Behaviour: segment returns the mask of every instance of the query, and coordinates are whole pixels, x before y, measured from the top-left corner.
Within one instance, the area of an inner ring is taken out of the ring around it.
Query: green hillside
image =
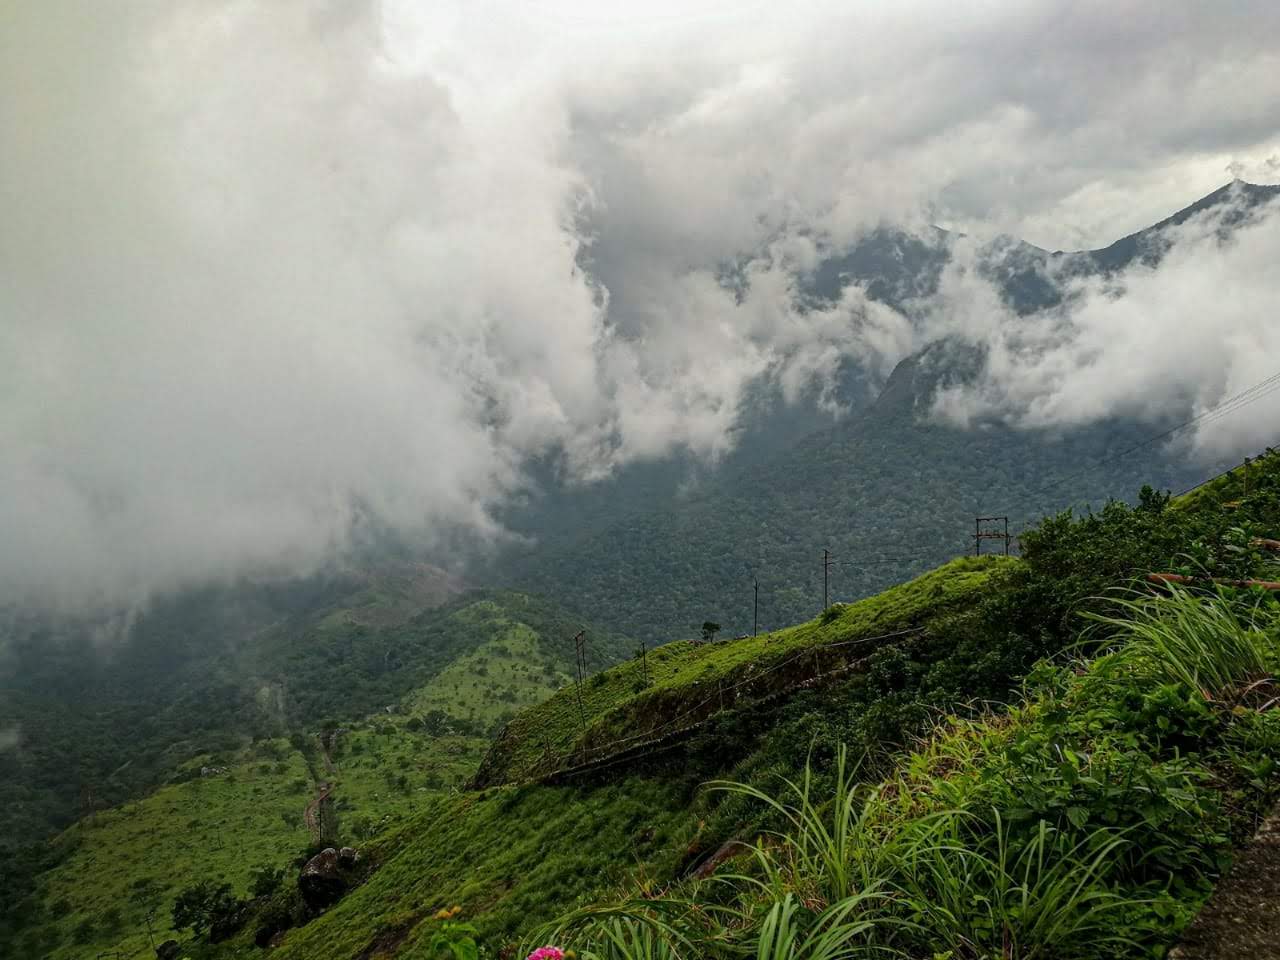
[[[1045,857],[1125,912],[1115,927],[1141,947],[1082,956],[1150,956],[1164,947],[1212,888],[1231,851],[1280,788],[1280,735],[1269,716],[1251,720],[1268,688],[1251,679],[1275,666],[1276,611],[1270,594],[1223,594],[1221,616],[1197,596],[1171,600],[1142,586],[1135,605],[1115,593],[1154,571],[1231,578],[1277,576],[1277,557],[1255,543],[1280,531],[1280,458],[1268,455],[1252,466],[1248,493],[1225,477],[1176,504],[1147,488],[1133,507],[1114,501],[1095,513],[1050,516],[1024,536],[1019,559],[963,557],[869,599],[834,606],[814,620],[748,639],[669,643],[601,673],[579,689],[566,683],[563,639],[577,623],[532,598],[501,594],[473,595],[400,627],[399,637],[449,636],[457,655],[399,698],[363,718],[326,717],[308,741],[262,741],[252,751],[288,750],[278,761],[243,753],[230,757],[230,772],[177,784],[65,834],[51,854],[63,858],[13,897],[11,944],[68,958],[141,944],[143,906],[157,905],[161,928],[176,892],[202,879],[230,883],[239,904],[215,940],[183,930],[185,956],[211,958],[271,955],[291,960],[434,956],[439,911],[455,904],[487,949],[508,954],[545,924],[566,923],[556,935],[585,949],[599,945],[602,904],[630,903],[621,936],[684,936],[698,941],[698,956],[746,947],[776,902],[744,888],[724,888],[738,919],[711,922],[693,874],[730,841],[749,843],[761,830],[787,825],[763,798],[809,770],[813,797],[840,795],[842,756],[855,757],[858,802],[879,796],[868,817],[872,838],[901,837],[915,859],[873,865],[887,884],[917,883],[917,906],[866,912],[865,942],[923,957],[990,936],[1029,922],[1009,913],[995,920],[962,904],[951,925],[927,905],[947,902],[935,863],[916,856],[936,841],[967,851],[960,862],[986,865],[968,883],[997,883],[998,856]],[[307,838],[293,819],[321,782],[331,783],[340,839],[361,848],[361,880],[328,909],[306,909],[293,879]],[[1189,686],[1141,624],[1159,621],[1179,638],[1206,617],[1218,632],[1231,619],[1256,665]],[[806,926],[824,922],[821,871],[794,862],[777,877]],[[683,911],[668,931],[646,905],[660,892]],[[482,730],[536,698],[508,721],[481,764]],[[250,870],[281,869],[280,882],[252,896]],[[322,642],[353,628],[338,617],[313,629]],[[1054,666],[1056,657],[1103,653],[1091,666]],[[917,939],[885,931],[905,921],[932,932]],[[593,631],[597,643],[620,653],[631,645]],[[1082,859],[1081,850],[1108,851],[1105,869]],[[140,893],[114,914],[112,901],[136,884]],[[705,785],[718,778],[749,785],[725,792]],[[455,788],[478,764],[477,789]],[[228,830],[253,836],[236,845],[225,839]],[[949,835],[926,830],[945,821]]]
[[[572,634],[586,625],[539,599],[511,593],[471,593],[434,610],[403,618],[381,600],[327,609],[294,629],[276,628],[275,647],[258,655],[286,660],[305,649],[317,664],[305,673],[309,696],[289,697],[292,735],[248,742],[249,728],[224,738],[222,748],[191,757],[169,773],[170,783],[139,799],[86,817],[51,842],[18,850],[5,882],[7,908],[0,916],[0,942],[18,943],[33,956],[80,957],[101,950],[132,950],[147,942],[145,914],[154,912],[154,934],[169,937],[173,898],[184,888],[204,880],[229,883],[237,897],[248,893],[251,869],[291,869],[313,838],[304,824],[303,810],[326,784],[342,840],[363,845],[394,830],[441,795],[460,786],[474,772],[488,744],[488,734],[521,707],[553,695],[573,674]],[[366,677],[370,684],[361,694],[358,671],[342,686],[339,668],[352,658],[329,659],[357,635],[362,643],[393,651],[386,670]],[[592,670],[627,646],[624,640],[593,630]],[[267,698],[266,710],[278,709],[275,696]],[[218,772],[200,777],[201,766]]]
[[[632,636],[652,642],[694,633],[703,620],[719,621],[730,635],[751,631],[755,609],[753,586],[758,580],[760,628],[772,630],[812,617],[822,606],[824,548],[839,561],[830,571],[832,596],[848,600],[868,596],[972,550],[975,516],[1007,516],[1015,536],[1043,516],[1071,505],[1102,505],[1110,497],[1132,497],[1145,482],[1162,489],[1184,490],[1214,468],[1157,456],[1118,456],[1156,432],[1152,426],[1115,421],[1073,431],[1018,430],[996,422],[965,430],[925,416],[938,385],[964,378],[980,357],[942,342],[899,364],[875,403],[868,409],[806,437],[785,452],[749,468],[719,475],[684,497],[657,502],[646,515],[625,511],[613,524],[563,544],[511,553],[495,573],[519,588],[552,597]]]
[[[163,787],[147,797],[94,815],[77,823],[54,842],[63,862],[41,879],[39,891],[46,910],[18,943],[27,956],[74,958],[94,955],[98,950],[118,949],[130,956],[148,947],[147,914],[153,914],[152,927],[160,940],[172,936],[169,907],[177,893],[197,877],[229,882],[239,895],[247,892],[252,869],[286,862],[308,843],[302,813],[314,790],[307,760],[284,740],[263,742],[231,764],[221,765],[214,756],[197,758],[179,772],[183,782]],[[201,766],[216,765],[218,774],[200,776]]]
[[[477,779],[480,786],[515,781],[552,771],[568,763],[629,746],[633,740],[647,738],[695,723],[727,707],[776,694],[796,681],[796,667],[809,679],[816,663],[827,672],[846,667],[874,652],[881,636],[920,627],[954,607],[976,599],[996,569],[1017,560],[994,557],[962,557],[909,582],[862,601],[833,607],[824,618],[770,633],[719,642],[678,641],[658,647],[625,664],[595,675],[581,690],[569,689],[526,711],[507,726],[488,755]]]
[[[491,779],[517,782],[438,798],[368,849],[374,870],[336,905],[282,935],[272,953],[283,958],[434,957],[429,941],[442,927],[433,915],[453,903],[495,954],[577,908],[630,899],[629,911],[655,919],[648,896],[705,897],[689,876],[728,840],[751,840],[761,828],[784,825],[753,792],[708,790],[705,783],[720,776],[770,792],[810,767],[815,798],[838,789],[841,751],[857,759],[859,791],[880,783],[872,836],[920,836],[958,845],[990,882],[999,848],[1025,858],[1041,848],[1069,880],[1102,885],[1126,915],[1111,928],[1140,943],[1105,956],[1150,956],[1161,951],[1210,890],[1231,852],[1276,793],[1280,743],[1270,717],[1237,721],[1181,683],[1140,634],[1132,653],[1062,669],[1035,663],[1076,651],[1128,645],[1146,616],[1188,630],[1204,603],[1182,618],[1161,612],[1157,594],[1127,609],[1113,592],[1150,572],[1276,576],[1276,557],[1250,548],[1253,539],[1280,530],[1280,471],[1268,457],[1239,503],[1206,495],[1177,509],[1148,489],[1133,508],[1117,502],[1092,515],[1050,517],[1026,535],[1018,561],[961,561],[870,601],[838,608],[771,641],[764,638],[697,645],[682,641],[650,653],[649,688],[634,689],[643,663],[627,662],[583,690],[588,731],[648,723],[656,699],[756,673],[781,659],[902,627],[923,628],[875,646],[857,668],[823,681],[820,661],[810,682],[719,706],[671,751],[612,755],[576,770],[557,765],[540,782],[532,748],[543,734],[571,761],[583,736],[575,691],[566,691],[516,718],[490,755],[506,757],[506,772],[490,761]],[[684,935],[705,937],[693,954],[718,954],[721,943],[744,945],[771,904],[741,891],[741,918],[723,930],[682,919]],[[1267,665],[1276,629],[1269,596],[1223,598]],[[777,879],[810,923],[820,921],[821,902],[808,892],[825,880],[792,866]],[[225,944],[190,944],[191,956],[254,956],[254,920]],[[1110,845],[1115,830],[1137,830],[1101,873],[1082,864],[1079,843]],[[962,904],[958,918],[975,942],[1023,918],[985,919]],[[582,947],[601,944],[590,910],[561,932]],[[946,803],[970,812],[946,821],[952,835],[915,834]],[[913,873],[922,904],[945,903],[936,873]],[[956,930],[922,906],[912,923],[930,921],[939,953]],[[1103,632],[1083,616],[1092,610],[1114,618]],[[932,956],[908,937],[908,956]],[[1259,704],[1235,701],[1247,713]]]
[[[89,811],[136,797],[166,779],[175,766],[200,753],[235,750],[253,737],[276,737],[316,723],[330,705],[351,718],[378,708],[429,677],[436,645],[423,658],[409,645],[395,662],[384,658],[384,637],[398,633],[458,592],[460,584],[444,570],[420,564],[387,562],[364,569],[273,583],[212,586],[157,599],[124,619],[59,617],[0,619],[0,727],[21,730],[17,749],[0,752],[0,801],[10,815],[0,833],[0,848],[48,835]]]

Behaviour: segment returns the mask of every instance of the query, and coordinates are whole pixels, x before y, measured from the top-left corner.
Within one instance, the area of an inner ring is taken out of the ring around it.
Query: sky
[[[687,451],[711,461],[728,451],[752,384],[775,382],[789,398],[822,391],[843,359],[881,376],[931,336],[962,335],[993,347],[987,378],[946,399],[955,423],[990,414],[1028,427],[1081,423],[1117,412],[1150,417],[1175,401],[1197,411],[1264,377],[1280,352],[1271,269],[1280,248],[1274,221],[1222,245],[1199,223],[1160,271],[1080,290],[1076,313],[1019,326],[959,259],[935,301],[910,320],[852,290],[827,310],[806,310],[795,295],[799,276],[879,223],[1019,237],[1050,250],[1095,247],[1158,220],[1232,179],[1280,182],[1280,6],[1267,2],[697,3],[165,0],[0,2],[0,585],[0,601],[70,607],[127,601],[206,579],[307,572],[385,526],[443,548],[458,537],[500,542],[494,510],[525,485],[528,457],[556,452],[567,478],[587,483],[628,463]],[[1233,454],[1259,438],[1233,428],[1202,438],[1202,453]],[[740,296],[720,282],[726,263],[742,264],[751,287]]]

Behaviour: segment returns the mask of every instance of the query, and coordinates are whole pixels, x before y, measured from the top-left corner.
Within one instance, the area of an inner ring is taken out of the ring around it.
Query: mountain
[[[760,625],[767,628],[802,618],[821,607],[824,549],[836,555],[830,586],[840,598],[859,598],[970,547],[976,516],[1008,516],[1011,532],[1047,511],[1104,502],[1108,497],[1131,495],[1145,480],[1165,489],[1184,489],[1221,465],[1191,465],[1150,445],[1137,456],[1119,456],[1177,421],[1177,410],[1165,422],[1105,421],[1077,429],[1014,429],[994,421],[961,430],[926,417],[939,385],[966,381],[982,359],[972,350],[941,340],[901,361],[877,396],[835,424],[807,411],[807,429],[791,429],[788,444],[748,461],[730,461],[682,489],[670,464],[663,484],[630,485],[647,467],[624,473],[608,485],[615,509],[592,511],[592,523],[579,525],[569,495],[555,492],[546,499],[538,522],[527,527],[538,539],[508,553],[485,576],[558,599],[602,622],[647,640],[691,634],[708,618],[739,634],[753,629],[758,580]],[[1050,253],[1008,238],[986,245],[981,268],[998,278],[1008,302],[1023,313],[1059,303],[1062,277],[1115,270],[1163,254],[1162,231],[1210,208],[1232,201],[1234,214],[1224,219],[1223,228],[1280,195],[1280,189],[1233,183],[1161,222],[1098,251]],[[834,299],[851,282],[897,306],[933,290],[956,238],[936,229],[924,241],[884,227],[818,268],[806,295]]]

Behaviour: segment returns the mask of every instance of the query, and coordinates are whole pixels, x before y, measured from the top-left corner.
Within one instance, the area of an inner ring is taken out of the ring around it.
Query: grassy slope
[[[900,892],[883,910],[891,920],[870,938],[883,949],[906,947],[905,956],[992,956],[1159,957],[1200,907],[1237,845],[1249,838],[1280,795],[1280,712],[1266,708],[1274,683],[1262,694],[1231,636],[1259,656],[1261,672],[1274,677],[1280,664],[1280,620],[1275,603],[1257,606],[1258,596],[1205,601],[1189,596],[1153,596],[1120,612],[1110,652],[1089,663],[1043,664],[1034,672],[1026,703],[974,719],[945,718],[918,749],[901,757],[883,782],[853,798],[843,858],[864,885],[875,879]],[[835,878],[815,856],[792,875],[783,870],[782,888],[822,906]],[[811,796],[828,831],[835,811],[845,809],[845,794],[830,795],[819,773],[820,788]],[[1182,677],[1189,667],[1227,677],[1210,698]],[[780,892],[736,884],[745,903],[771,902]],[[703,915],[689,925],[694,940],[722,933]],[[674,894],[694,901],[724,893],[683,885]],[[1026,859],[1042,831],[1050,840],[1048,857]],[[791,804],[801,799],[774,781],[766,789]],[[825,849],[831,838],[813,831],[806,850]],[[1125,901],[1091,918],[1088,912],[1112,896]],[[598,932],[571,944],[581,950],[601,941]],[[1227,623],[1255,624],[1258,629],[1233,635]],[[786,861],[776,842],[765,856]],[[1040,909],[1054,924],[1035,924]],[[1090,865],[1105,842],[1114,846]]]
[[[513,787],[440,798],[378,852],[387,858],[369,880],[319,919],[288,934],[273,956],[281,959],[358,957],[387,931],[404,926],[414,927],[400,956],[415,956],[414,943],[431,934],[418,922],[444,906],[460,903],[486,939],[497,943],[536,920],[548,919],[565,906],[585,902],[604,891],[623,888],[648,874],[669,875],[695,829],[687,811],[695,781],[681,786],[658,780],[631,779],[603,789],[583,791],[565,787]],[[242,937],[239,945],[210,955],[253,955]]]
[[[749,671],[762,671],[806,648],[882,635],[917,623],[954,603],[961,602],[981,589],[994,569],[1017,561],[995,557],[964,557],[875,596],[839,607],[835,619],[823,624],[819,619],[756,637],[703,644],[679,640],[656,648],[647,654],[647,668],[636,659],[596,675],[583,688],[581,713],[577,693],[572,687],[519,715],[508,727],[505,735],[491,750],[489,783],[522,779],[541,767],[557,765],[581,742],[606,743],[652,725],[654,720],[679,715],[682,706],[703,700],[716,683],[730,684]],[[642,686],[646,668],[650,686]]]
[[[1236,467],[1187,492],[1174,500],[1174,505],[1182,509],[1196,508],[1217,502],[1228,503],[1238,502],[1245,494],[1247,481],[1256,482],[1259,476],[1275,470],[1277,461],[1280,461],[1280,451],[1269,448],[1264,454],[1252,460],[1249,464]]]
[[[144,914],[154,910],[157,938],[169,938],[170,906],[177,892],[195,881],[209,878],[231,883],[238,896],[246,893],[251,869],[282,866],[294,858],[311,842],[302,813],[315,791],[316,777],[336,783],[334,794],[342,834],[356,843],[372,827],[382,832],[393,829],[440,795],[441,788],[461,781],[474,768],[485,742],[476,738],[415,734],[381,721],[353,728],[336,754],[336,772],[327,771],[317,752],[304,756],[282,739],[255,746],[227,765],[227,773],[165,786],[143,799],[95,815],[68,829],[56,842],[72,852],[41,880],[42,899],[48,906],[65,900],[70,908],[66,915],[39,927],[41,943],[62,945],[49,956],[68,960],[103,950],[122,950],[128,955],[146,945]],[[74,930],[88,920],[93,936],[75,943]],[[223,762],[226,758],[201,756],[183,768]],[[120,911],[119,923],[103,920],[113,907]],[[395,782],[405,774],[407,790]]]
[[[1234,527],[1247,524],[1239,536],[1274,535],[1280,519],[1280,477],[1274,477],[1240,509],[1223,509],[1208,500],[1205,511],[1127,511],[1120,506],[1073,525],[1059,518],[1045,524],[1035,577],[1010,594],[1007,583],[1026,579],[1032,560],[1003,565],[1012,575],[988,580],[970,560],[958,562],[946,576],[925,577],[889,596],[844,609],[834,622],[799,626],[771,642],[790,651],[830,638],[885,632],[900,623],[926,618],[943,610],[931,650],[886,652],[871,671],[836,690],[803,692],[778,715],[730,711],[689,752],[701,751],[686,769],[622,778],[596,786],[512,786],[435,798],[370,850],[380,867],[368,881],[306,927],[289,932],[277,954],[286,959],[357,957],[391,930],[408,934],[397,956],[422,955],[414,940],[427,935],[415,922],[447,902],[460,902],[491,943],[500,943],[569,907],[636,880],[664,884],[748,821],[726,804],[710,811],[696,791],[700,779],[737,761],[726,747],[735,736],[755,752],[735,768],[753,781],[804,762],[800,744],[857,733],[866,745],[902,733],[901,711],[923,704],[993,696],[979,681],[991,672],[1010,678],[1028,663],[1016,645],[1002,651],[965,611],[994,598],[995,624],[1025,619],[1018,631],[1035,650],[1061,650],[1056,624],[1070,604],[1194,546],[1215,573],[1239,562]],[[671,644],[671,663],[650,662],[656,689],[670,693],[690,690],[707,678],[731,676],[752,666],[747,651],[771,657],[770,640],[706,645]],[[621,716],[643,698],[625,683],[640,667],[629,663],[587,690],[600,695],[591,712],[595,720]],[[191,945],[191,956],[257,956],[247,933],[227,945]],[[566,740],[574,736],[576,701],[563,696],[541,725],[551,730],[567,713]],[[382,751],[393,759],[404,754],[389,740]],[[938,701],[928,691],[954,689]]]
[[[168,906],[176,893],[196,876],[229,881],[240,894],[246,890],[251,869],[289,859],[308,842],[302,815],[312,784],[305,758],[283,741],[274,742],[281,760],[248,757],[228,768],[226,773],[166,786],[147,797],[92,816],[64,832],[57,842],[72,848],[71,855],[41,881],[42,896],[47,905],[66,903],[69,908],[63,918],[45,925],[40,933],[51,959],[91,957],[101,950],[120,950],[129,956],[148,947],[144,915],[155,910],[154,930],[159,940],[171,936]],[[75,943],[74,930],[87,922],[90,933]],[[112,909],[119,910],[119,921],[113,925],[104,920]],[[197,768],[209,757],[192,761]],[[61,946],[47,949],[55,939]]]
[[[691,811],[702,776],[697,772],[649,779],[634,777],[595,788],[525,784],[437,798],[398,833],[383,840],[372,853],[382,864],[368,881],[311,924],[289,933],[275,955],[281,958],[356,957],[391,930],[410,930],[397,955],[414,956],[416,938],[427,936],[419,921],[445,905],[461,903],[489,942],[499,942],[575,904],[636,883],[665,882],[703,848],[704,820]],[[730,678],[811,646],[886,633],[903,625],[923,622],[971,599],[985,586],[992,572],[1016,564],[1001,558],[964,558],[877,597],[841,608],[838,615],[749,640],[700,645],[677,642],[650,653],[651,689],[638,696],[630,685],[641,667],[633,662],[606,672],[599,683],[588,685],[588,703],[598,721],[619,715],[657,692],[698,695],[709,678]],[[568,690],[521,714],[516,723],[521,730],[562,731],[566,742],[578,734],[576,696]],[[237,944],[220,948],[211,955],[225,956],[252,951],[243,935]]]
[[[405,698],[405,711],[418,716],[437,709],[488,726],[504,716],[541,701],[570,678],[563,655],[553,655],[533,627],[506,614],[493,601],[481,601],[458,613],[458,617],[474,621],[485,620],[490,639],[455,660],[428,683]]]
[[[342,837],[357,844],[398,827],[472,774],[489,742],[485,737],[465,732],[432,733],[409,720],[438,710],[470,731],[485,729],[514,710],[552,694],[567,676],[564,659],[522,616],[543,628],[556,622],[545,603],[517,595],[494,595],[449,608],[443,619],[431,618],[431,634],[452,630],[455,648],[464,651],[406,697],[399,712],[346,723],[332,751],[330,770],[310,737],[305,757],[282,738],[229,754],[197,757],[182,768],[204,763],[229,766],[229,774],[162,787],[151,795],[74,825],[57,842],[75,850],[41,880],[39,899],[46,907],[66,901],[67,913],[55,919],[46,913],[23,937],[60,960],[110,950],[132,951],[148,945],[143,915],[154,909],[157,938],[168,938],[171,904],[178,890],[208,877],[231,882],[238,895],[245,894],[251,869],[288,863],[310,842],[301,815],[319,780],[331,782]],[[343,607],[316,625],[317,632],[341,631],[367,618]],[[381,616],[378,600],[370,597],[368,618]],[[75,927],[86,924],[80,942],[74,942]],[[120,910],[119,922],[109,922],[112,907]]]
[[[882,771],[895,750],[935,705],[1007,699],[1019,676],[1037,658],[1060,650],[1077,636],[1077,603],[1192,549],[1213,572],[1239,573],[1238,538],[1272,534],[1280,520],[1280,470],[1275,473],[1240,511],[1206,501],[1204,510],[1162,512],[1159,504],[1134,510],[1118,504],[1078,521],[1053,517],[1025,544],[1027,559],[1007,565],[989,581],[974,577],[971,594],[956,596],[930,624],[928,645],[881,650],[868,672],[837,687],[804,691],[780,708],[729,710],[705,734],[682,746],[687,759],[631,772],[617,769],[578,786],[511,785],[453,798],[419,817],[377,851],[381,865],[368,882],[315,921],[287,935],[277,955],[288,960],[359,957],[391,929],[406,937],[391,954],[408,958],[427,955],[421,946],[433,924],[416,922],[444,904],[457,901],[495,949],[572,905],[604,897],[636,880],[642,888],[664,887],[729,837],[750,835],[757,814],[731,801],[709,802],[698,782],[721,771],[760,784],[781,773],[792,776],[808,751],[830,763],[832,743],[847,742],[873,759],[867,770]],[[939,578],[943,590],[929,597],[939,580],[926,578],[889,598],[845,610],[836,623],[798,628],[786,637],[795,645],[821,640],[824,630],[887,632],[898,620],[899,603],[921,601],[920,618],[962,578]],[[738,656],[749,648],[730,643],[704,647],[676,644],[649,665],[661,689],[688,690],[707,667],[721,677],[746,668]],[[561,694],[553,704],[525,712],[513,726],[512,755],[530,756],[519,744],[545,730],[567,744],[577,735],[576,700]],[[632,685],[640,667],[629,662],[586,689],[590,718],[618,716],[639,699]],[[965,560],[951,571],[966,577],[974,571]],[[1030,756],[1045,756],[1049,746],[1038,745]]]

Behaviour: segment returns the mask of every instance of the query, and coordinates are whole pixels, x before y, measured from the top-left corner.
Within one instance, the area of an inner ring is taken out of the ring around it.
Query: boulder
[[[340,871],[338,851],[331,847],[323,850],[308,861],[303,868],[298,880],[299,890],[303,899],[309,907],[316,908],[327,906],[339,899],[347,888],[347,884]]]
[[[348,870],[355,867],[359,856],[358,851],[354,848],[347,846],[343,846],[338,852],[338,864],[341,869]]]

